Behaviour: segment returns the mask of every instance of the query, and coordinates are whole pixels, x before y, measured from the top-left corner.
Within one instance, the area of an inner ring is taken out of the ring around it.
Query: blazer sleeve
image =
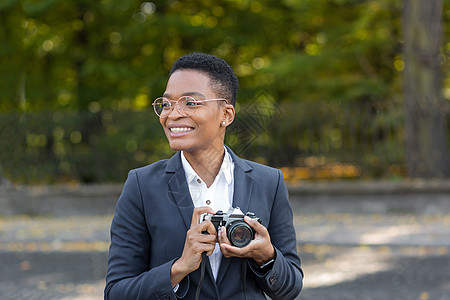
[[[105,300],[124,299],[176,299],[170,280],[170,270],[174,260],[170,261],[158,266],[150,268],[150,252],[151,238],[147,228],[143,206],[143,201],[140,189],[138,177],[134,170],[129,173],[122,192],[117,203],[114,217],[111,226],[111,243],[109,251],[108,268],[106,279],[106,284],[104,296]],[[182,280],[178,293],[186,288],[183,288],[185,284]]]
[[[278,169],[278,182],[271,213],[268,228],[269,234],[276,253],[275,260],[271,269],[264,274],[260,273],[251,263],[249,265],[254,275],[259,286],[273,299],[296,299],[302,288],[303,272],[301,268],[301,264],[300,259],[297,253],[297,246],[295,229],[293,225],[293,213],[289,202],[287,189],[283,177],[282,172]]]

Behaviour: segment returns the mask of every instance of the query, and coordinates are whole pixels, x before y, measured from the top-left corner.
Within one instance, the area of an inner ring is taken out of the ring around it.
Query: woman
[[[201,53],[194,53],[179,58],[173,65],[164,95],[156,100],[153,105],[172,149],[178,151],[173,157],[130,172],[119,200],[111,227],[111,238],[105,299],[228,299],[266,299],[264,293],[275,299],[293,299],[301,292],[303,275],[296,249],[296,238],[288,196],[281,171],[239,158],[228,148],[224,146],[225,130],[234,120],[238,81],[231,67],[223,60],[214,56]],[[239,207],[242,212],[252,211],[261,222],[245,216],[245,221],[254,231],[254,239],[246,247],[235,247],[230,243],[224,225],[219,230],[210,220],[202,221],[205,213],[213,214],[220,210],[224,212],[233,207]]]

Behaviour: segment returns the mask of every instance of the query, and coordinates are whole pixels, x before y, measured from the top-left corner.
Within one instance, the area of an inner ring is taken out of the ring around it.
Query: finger
[[[218,235],[220,238],[220,243],[223,243],[231,245],[231,243],[228,238],[227,235],[226,227],[224,226],[223,225],[220,229],[220,233],[219,231]]]
[[[201,206],[203,207],[198,207],[194,209],[192,216],[191,226],[200,223],[200,215],[204,214],[205,213],[210,213],[214,214],[215,212],[211,207],[205,206]]]
[[[215,236],[217,235],[216,229],[212,222],[210,220],[206,220],[206,221],[199,223],[201,224],[194,225],[190,228],[197,233],[207,234]]]
[[[200,255],[205,252],[208,254],[206,255],[211,255],[213,252],[215,248],[215,246],[214,244],[206,243],[197,243],[193,248],[194,252]]]
[[[197,253],[201,253],[206,252],[207,256],[210,256],[213,252],[215,248],[216,242],[216,235],[206,234],[201,233],[203,234],[198,234],[194,237],[195,241],[195,248]]]
[[[207,226],[205,230],[211,235],[217,236],[217,232],[216,228],[213,223],[209,220],[208,221],[205,225]]]
[[[206,234],[200,233],[193,236],[192,235],[192,240],[195,242],[211,244],[211,245],[215,245],[216,241],[216,236],[211,234]]]
[[[240,256],[242,249],[231,245],[231,243],[228,238],[227,235],[226,228],[222,226],[218,234],[219,238],[219,245],[224,256],[227,257],[236,256]]]
[[[207,256],[211,256],[213,253],[215,249],[215,243],[214,245],[211,249],[211,250],[207,252]]]
[[[226,257],[228,258],[231,257],[246,257],[245,252],[243,252],[243,248],[239,248],[231,245],[222,243],[220,246],[222,254]]]
[[[199,225],[194,226],[190,229],[189,230],[186,237],[186,243],[185,247],[190,247],[190,248],[194,247],[198,244],[206,244],[215,245],[216,241],[216,237],[215,235],[205,234],[202,232],[205,231],[201,229],[201,224],[197,224]]]
[[[198,244],[207,244],[212,245],[214,246],[216,242],[216,237],[213,235],[208,234],[204,234],[199,231],[200,232],[194,232],[191,230],[190,234],[188,234],[186,238],[189,244],[192,247]]]
[[[244,221],[258,233],[263,233],[268,230],[262,225],[262,224],[258,222],[256,218],[251,218],[247,216],[245,216],[244,219]]]

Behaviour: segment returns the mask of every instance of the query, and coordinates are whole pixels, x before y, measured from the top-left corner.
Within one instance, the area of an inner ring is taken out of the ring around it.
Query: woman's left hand
[[[220,247],[222,253],[226,258],[231,257],[252,258],[259,266],[274,258],[275,256],[275,251],[271,243],[270,236],[266,228],[255,219],[250,218],[246,215],[244,219],[247,224],[255,230],[255,236],[253,240],[246,246],[241,248],[239,247],[232,246],[227,236],[226,229],[223,225],[218,234],[218,239]]]

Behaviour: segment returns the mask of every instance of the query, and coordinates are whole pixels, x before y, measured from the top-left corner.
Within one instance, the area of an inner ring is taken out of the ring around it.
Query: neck
[[[206,183],[207,187],[211,186],[221,167],[225,153],[225,150],[222,144],[222,147],[212,147],[208,149],[202,151],[198,151],[194,153],[185,151],[183,152],[187,160],[193,169],[202,180]]]

